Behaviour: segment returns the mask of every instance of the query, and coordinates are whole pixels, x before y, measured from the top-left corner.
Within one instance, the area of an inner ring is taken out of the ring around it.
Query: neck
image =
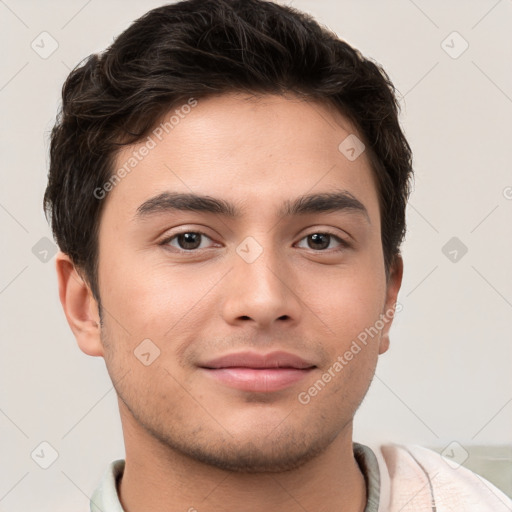
[[[324,512],[363,512],[366,505],[366,488],[364,478],[354,457],[352,443],[352,424],[348,425],[321,454],[294,470],[274,473],[235,473],[202,463],[161,444],[138,425],[131,428],[125,423],[123,427],[125,436],[126,458],[124,474],[118,485],[118,491],[121,503],[126,512],[201,512],[240,509],[241,503],[245,512],[267,512],[276,508],[283,512],[303,512],[307,510],[320,510]]]

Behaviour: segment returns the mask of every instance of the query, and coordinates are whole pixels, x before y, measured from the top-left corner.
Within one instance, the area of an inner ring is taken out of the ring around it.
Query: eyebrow
[[[234,204],[223,199],[189,193],[164,192],[147,200],[137,208],[135,219],[143,219],[159,213],[171,211],[190,211],[217,214],[231,218],[237,218],[242,216],[242,211]],[[371,222],[367,209],[359,200],[346,190],[314,194],[300,196],[291,201],[287,199],[277,215],[281,218],[312,213],[331,212],[345,212],[364,217],[369,225]]]

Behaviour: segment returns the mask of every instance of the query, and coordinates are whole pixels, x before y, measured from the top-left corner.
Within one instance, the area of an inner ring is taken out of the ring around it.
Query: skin
[[[308,390],[349,347],[355,338],[395,305],[403,274],[403,260],[398,256],[386,282],[381,240],[379,207],[376,184],[366,152],[351,162],[337,148],[348,135],[358,133],[345,117],[324,105],[289,95],[251,98],[239,93],[200,99],[197,105],[106,197],[99,229],[99,289],[103,309],[101,326],[98,305],[67,255],[59,253],[56,261],[61,301],[68,321],[83,353],[103,357],[117,392],[126,450],[126,468],[118,490],[125,511],[236,511],[243,503],[243,511],[363,511],[366,503],[365,483],[352,451],[352,419],[372,380],[379,355],[388,350],[390,320],[307,405],[298,402],[298,393]],[[283,390],[269,393],[253,393],[232,388],[206,377],[197,365],[220,355],[243,350],[266,352],[283,349],[303,357],[317,366],[306,378]],[[142,220],[134,219],[138,207],[146,200],[165,191],[190,192],[228,200],[244,211],[242,217],[234,219],[203,212],[165,211]],[[370,220],[346,211],[313,213],[280,219],[276,216],[284,201],[309,193],[331,192],[334,188],[348,191],[366,206]],[[150,338],[161,354],[147,367],[133,353],[142,340]],[[254,262],[248,264],[235,250],[250,235],[264,250]],[[177,237],[163,246],[158,243],[180,232],[205,232],[188,255]],[[326,248],[310,245],[310,235],[328,231],[352,244],[345,248],[332,236]],[[119,167],[143,142],[118,154]]]

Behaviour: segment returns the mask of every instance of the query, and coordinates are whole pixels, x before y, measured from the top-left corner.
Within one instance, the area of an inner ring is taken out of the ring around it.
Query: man
[[[389,348],[389,332],[404,270],[399,248],[405,232],[405,209],[412,175],[411,150],[399,126],[394,89],[385,72],[309,17],[292,8],[259,0],[188,0],[152,10],[129,27],[102,55],[92,55],[70,74],[64,86],[62,112],[52,133],[50,173],[45,203],[60,250],[56,262],[62,306],[82,352],[103,357],[117,393],[127,457],[111,464],[91,499],[91,510],[107,512],[216,511],[376,511],[511,510],[511,503],[501,491],[464,468],[453,469],[438,454],[419,447],[384,446],[377,451],[353,441],[352,420],[371,383],[378,357]]]

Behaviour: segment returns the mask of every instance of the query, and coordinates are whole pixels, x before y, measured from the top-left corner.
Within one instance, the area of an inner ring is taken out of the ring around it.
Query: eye
[[[184,231],[173,235],[160,242],[160,245],[173,247],[181,252],[191,252],[208,247],[208,245],[204,245],[205,239],[212,241],[205,233],[198,231]],[[342,250],[351,246],[350,244],[335,234],[328,232],[316,232],[308,235],[302,239],[307,241],[307,248],[313,249],[317,252],[326,252],[325,249]],[[338,241],[338,247],[330,247],[333,241]]]
[[[316,232],[308,235],[300,240],[307,240],[308,248],[314,249],[316,251],[321,250],[328,248],[333,239],[337,241],[341,247],[335,248],[333,249],[338,250],[342,250],[346,248],[350,247],[349,243],[333,233],[327,232]]]
[[[181,251],[187,251],[187,252],[205,248],[202,243],[204,238],[211,240],[207,235],[201,232],[197,231],[183,231],[165,239],[159,244],[173,247]],[[175,242],[179,245],[177,246],[171,242]]]

